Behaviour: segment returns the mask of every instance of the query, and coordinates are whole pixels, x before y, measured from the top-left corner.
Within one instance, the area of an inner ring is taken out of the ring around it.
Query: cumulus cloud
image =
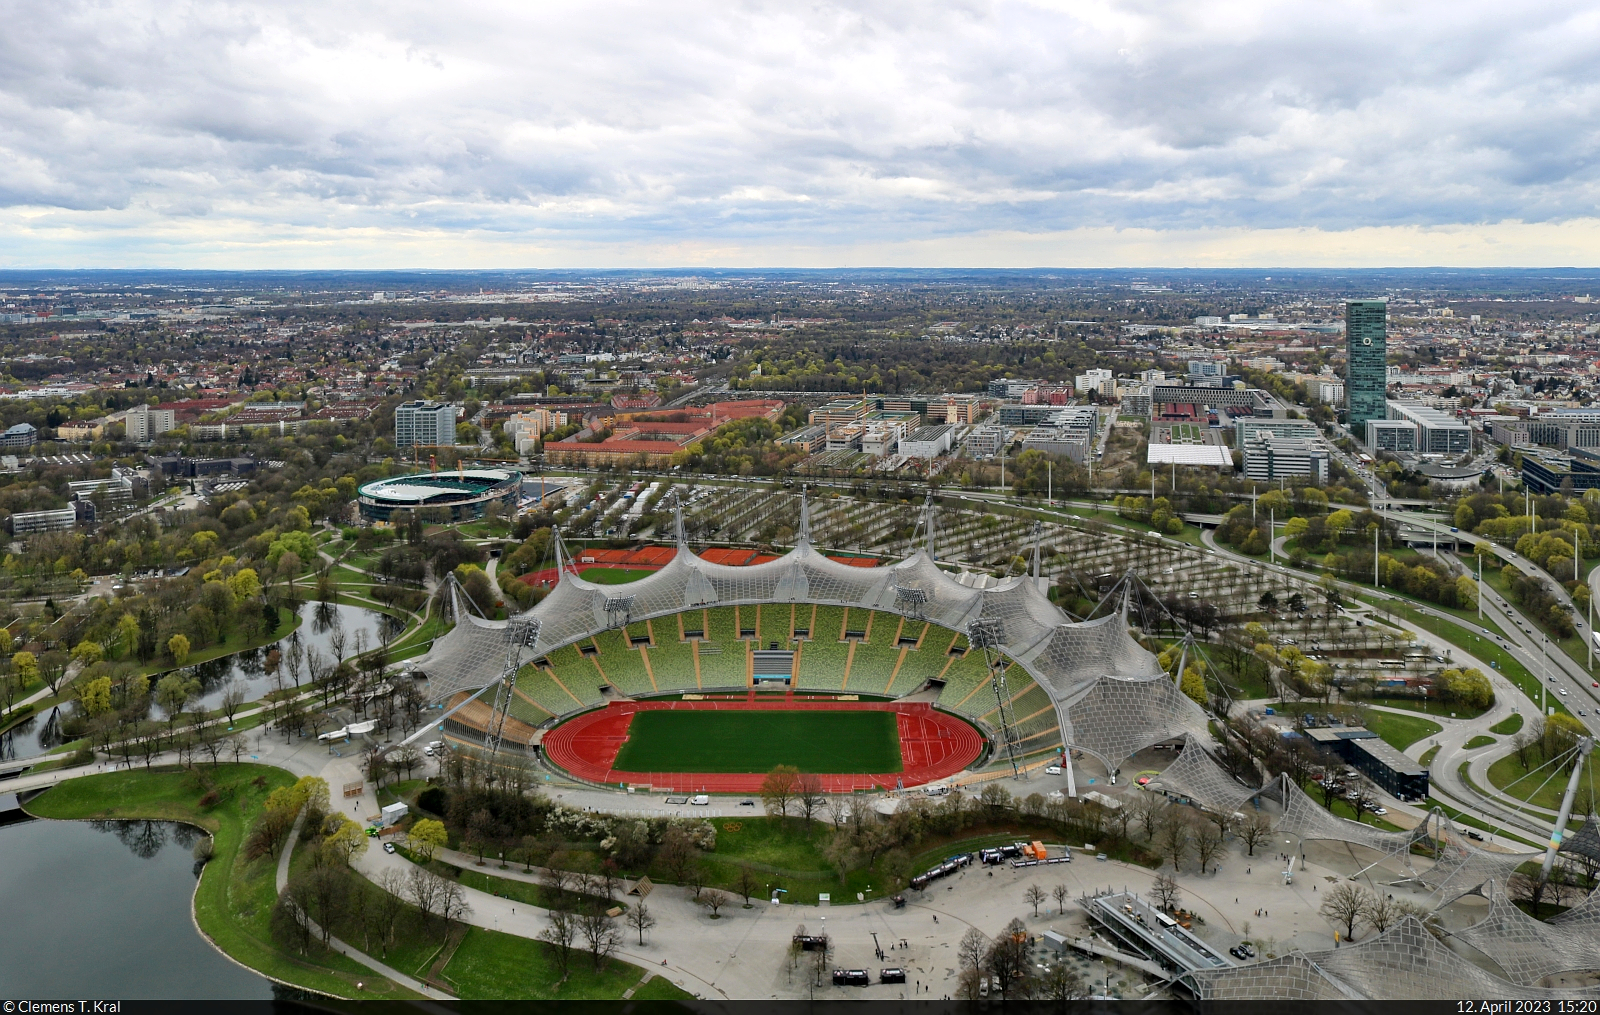
[[[1555,224],[1597,216],[1600,10],[1562,3],[1303,3],[1056,0],[947,3],[519,3],[106,2],[0,3],[0,230],[15,257],[175,255],[185,249],[240,252],[286,243],[336,259],[380,253],[399,237],[476,237],[487,249],[723,252],[942,243],[950,261],[964,238],[1100,231],[1372,230],[1515,222]]]

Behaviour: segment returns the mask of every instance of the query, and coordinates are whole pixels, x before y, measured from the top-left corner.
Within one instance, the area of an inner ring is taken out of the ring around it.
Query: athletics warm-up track
[[[900,771],[874,772],[825,772],[826,764],[798,766],[815,772],[825,792],[918,785],[956,774],[977,758],[983,747],[983,736],[966,721],[934,709],[925,702],[908,703],[786,699],[758,700],[752,699],[693,701],[620,701],[573,718],[546,733],[541,744],[548,759],[579,778],[600,783],[649,785],[658,790],[749,793],[759,790],[767,770],[732,772],[642,772],[613,768],[628,739],[636,715],[646,711],[893,712],[899,741]],[[817,745],[826,749],[827,739],[819,739]],[[816,725],[826,731],[827,722]]]

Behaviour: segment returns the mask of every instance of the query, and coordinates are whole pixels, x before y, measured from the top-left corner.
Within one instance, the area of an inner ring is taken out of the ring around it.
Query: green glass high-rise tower
[[[1366,424],[1369,420],[1383,420],[1387,416],[1386,393],[1387,388],[1386,329],[1387,304],[1385,300],[1356,300],[1345,303],[1347,367],[1345,388],[1346,406],[1346,425],[1358,440],[1365,440]]]

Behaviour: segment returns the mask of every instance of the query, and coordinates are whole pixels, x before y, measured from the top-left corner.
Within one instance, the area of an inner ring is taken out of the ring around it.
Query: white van
[[[709,795],[704,794],[700,794],[692,797],[689,801],[691,805],[698,806],[706,806],[711,803]]]

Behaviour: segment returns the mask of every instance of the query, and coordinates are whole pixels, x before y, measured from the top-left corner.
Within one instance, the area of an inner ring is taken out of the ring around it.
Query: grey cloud
[[[876,240],[1081,226],[1349,226],[1564,219],[1596,214],[1600,88],[1592,79],[1600,38],[1594,13],[1570,5],[1138,3],[772,4],[679,3],[448,4],[60,2],[0,3],[0,206],[241,219],[266,226],[478,229],[559,237],[857,237]]]

